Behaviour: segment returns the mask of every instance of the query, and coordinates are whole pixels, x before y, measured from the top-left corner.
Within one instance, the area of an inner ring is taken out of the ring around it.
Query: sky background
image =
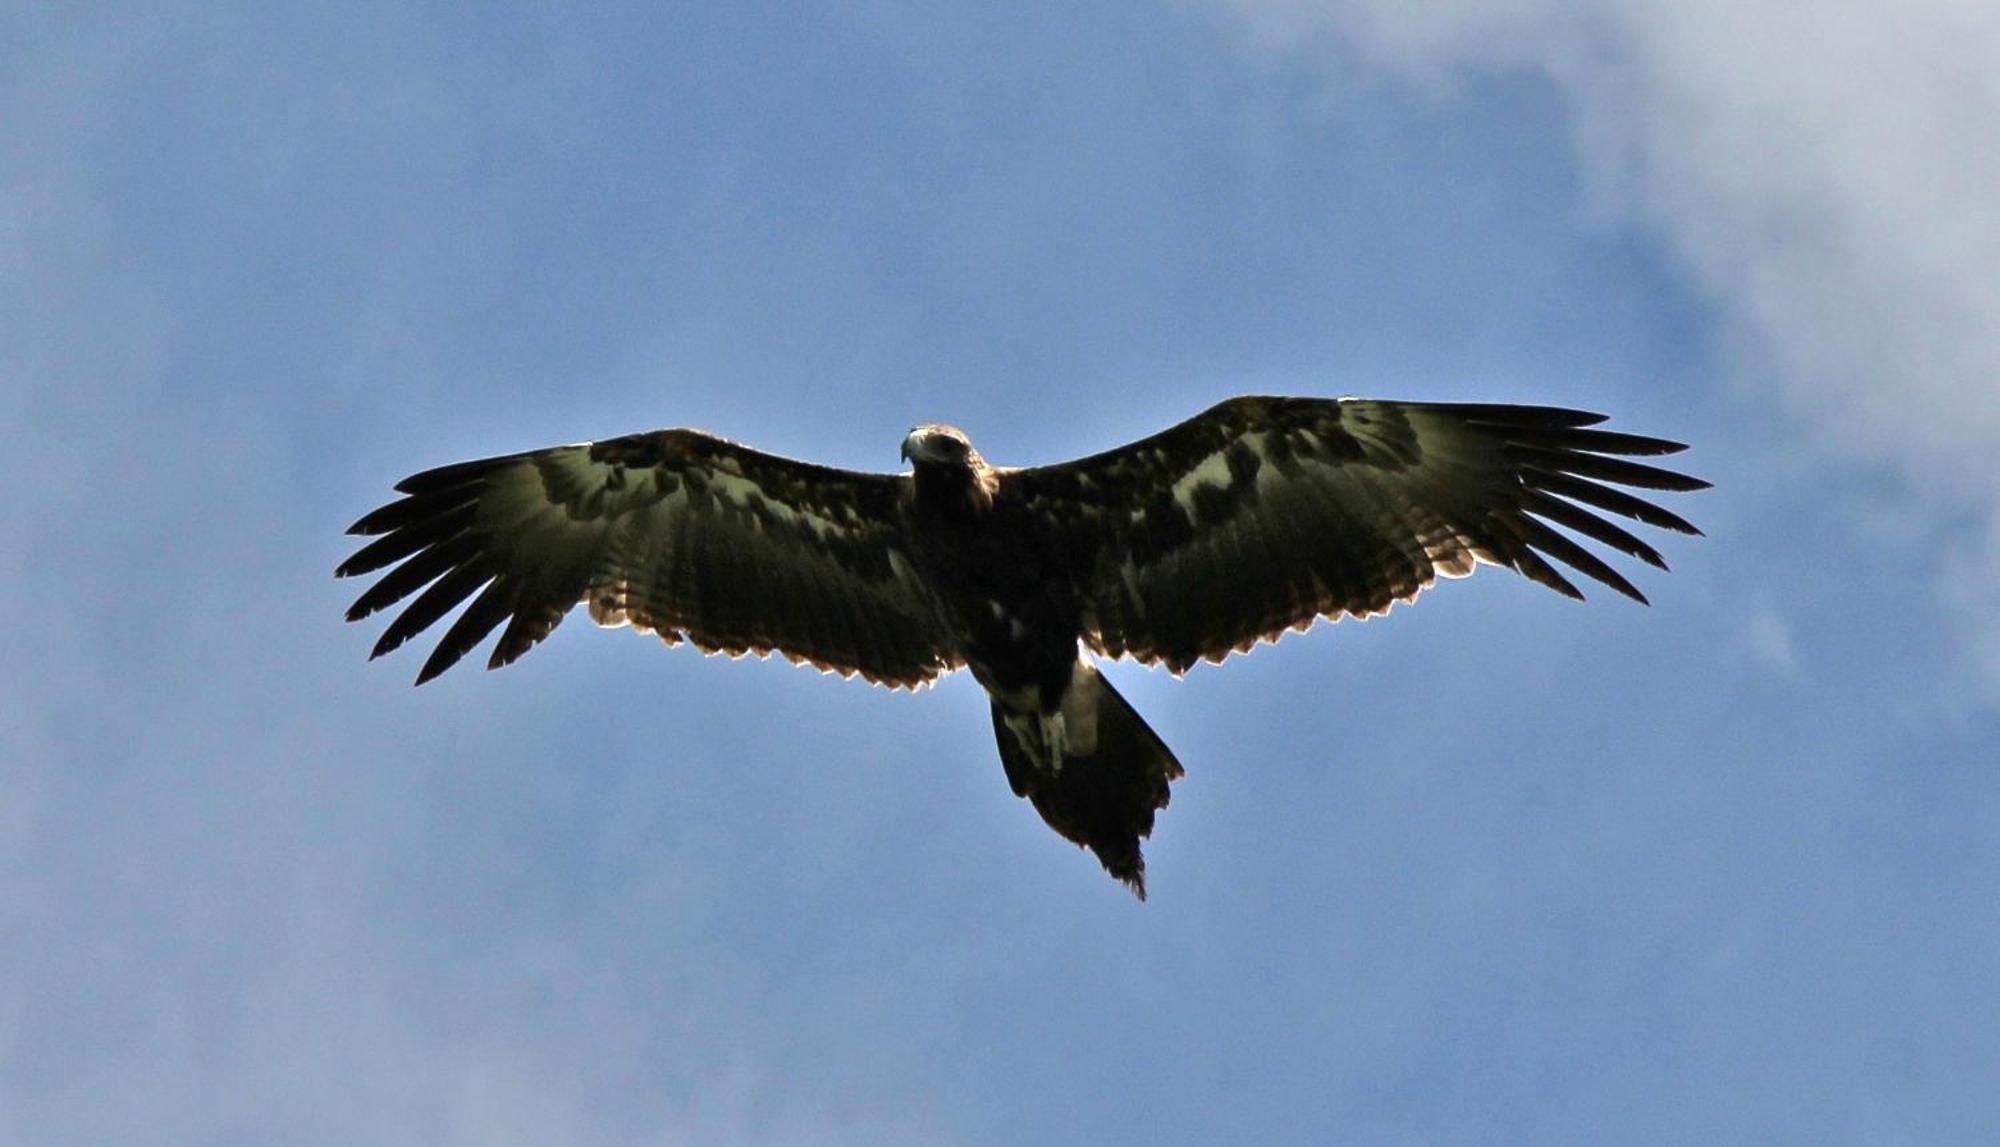
[[[0,9],[0,697],[0,1144],[367,1144],[1669,1141],[1972,1142],[2000,1137],[2000,231],[2000,8],[1936,0],[1860,3],[1257,2],[983,4],[637,5],[510,14],[458,5],[16,5]],[[1111,674],[1189,767],[1148,848],[1151,901],[1142,906],[1007,792],[977,686],[960,676],[913,698],[771,662],[713,660],[574,621],[517,666],[409,687],[419,655],[365,662],[379,624],[344,626],[343,529],[410,471],[472,457],[681,424],[841,466],[889,470],[910,424],[954,421],[999,464],[1055,462],[1140,436],[1237,392],[1557,403],[1613,412],[1613,427],[1693,442],[1682,462],[1717,488],[1671,502],[1709,536],[1661,540],[1674,572],[1639,571],[1651,610],[1600,592],[1582,607],[1492,569],[1374,622],[1324,627],[1182,680],[1124,665]]]

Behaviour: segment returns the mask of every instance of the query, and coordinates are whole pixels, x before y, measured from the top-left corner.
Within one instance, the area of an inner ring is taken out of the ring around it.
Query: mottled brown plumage
[[[337,570],[342,577],[384,571],[347,614],[354,621],[415,595],[387,627],[373,653],[387,653],[469,600],[419,671],[420,684],[448,668],[505,623],[488,667],[508,664],[544,638],[579,601],[600,625],[626,625],[711,652],[778,654],[834,672],[910,689],[966,665],[992,696],[995,731],[1011,788],[1143,896],[1140,847],[1182,766],[1095,669],[1087,655],[1126,656],[1179,673],[1329,617],[1374,615],[1482,562],[1505,566],[1571,597],[1583,596],[1557,564],[1644,602],[1634,585],[1570,534],[1664,568],[1660,553],[1605,514],[1687,534],[1699,532],[1677,515],[1615,487],[1691,492],[1707,483],[1629,458],[1676,453],[1679,443],[1594,429],[1603,416],[1556,408],[1242,397],[1141,441],[1070,463],[1016,470],[989,467],[961,432],[941,424],[917,428],[903,443],[911,474],[862,474],[775,457],[694,430],[667,430],[442,467],[399,482],[401,498],[360,519],[350,532],[378,536]]]

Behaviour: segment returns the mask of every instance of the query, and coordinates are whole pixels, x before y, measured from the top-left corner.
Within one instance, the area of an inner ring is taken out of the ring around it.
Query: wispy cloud
[[[1795,676],[1799,670],[1799,661],[1791,626],[1782,613],[1767,601],[1756,606],[1751,613],[1745,626],[1745,638],[1753,654],[1762,662],[1784,676]]]
[[[1983,521],[1946,567],[1963,570],[2000,547],[2000,274],[2000,215],[1992,201],[2000,180],[2000,9],[1941,0],[1918,0],[1890,12],[1867,4],[1696,3],[1640,6],[1525,0],[1455,0],[1416,6],[1370,0],[1226,0],[1266,50],[1312,52],[1343,65],[1366,64],[1444,91],[1463,74],[1520,67],[1544,74],[1567,94],[1590,190],[1608,217],[1658,233],[1721,308],[1743,387],[1798,419],[1815,447],[1843,459],[1892,467],[1930,514]],[[1995,579],[1955,578],[1934,588],[1975,623],[2000,611]],[[1971,623],[1969,651],[2000,684],[2000,632]]]

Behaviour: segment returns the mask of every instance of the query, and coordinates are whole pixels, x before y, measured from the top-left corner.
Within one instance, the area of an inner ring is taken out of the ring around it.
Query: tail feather
[[[996,737],[1009,784],[1016,795],[1028,798],[1049,826],[1069,840],[1092,851],[1111,875],[1128,885],[1141,900],[1145,899],[1144,860],[1139,841],[1151,833],[1156,811],[1169,804],[1171,783],[1185,772],[1169,748],[1093,666],[1078,675],[1071,689],[1089,691],[1081,700],[1094,705],[1095,737],[1088,754],[1070,748],[1052,767],[1038,759],[1047,755],[1026,744],[997,700],[991,709]],[[1074,697],[1064,708],[1072,710],[1078,699]]]

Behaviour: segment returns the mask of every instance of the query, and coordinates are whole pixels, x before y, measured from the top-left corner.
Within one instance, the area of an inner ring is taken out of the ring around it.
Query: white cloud
[[[1312,51],[1349,67],[1358,61],[1421,85],[1446,87],[1464,73],[1523,67],[1547,75],[1568,97],[1590,191],[1610,216],[1655,232],[1676,252],[1728,321],[1742,383],[1799,419],[1816,449],[1895,470],[1940,520],[1959,514],[1988,524],[1944,564],[1962,573],[2000,550],[2000,159],[2000,6],[1921,0],[1892,7],[1848,2],[1807,5],[1706,0],[1650,5],[1521,0],[1451,0],[1415,6],[1380,0],[1227,0],[1266,49]],[[2000,632],[1979,620],[2000,614],[2000,579],[1959,577],[1937,588],[1993,647],[1974,651],[2000,681]]]
[[[1761,662],[1786,677],[1796,676],[1799,670],[1799,662],[1791,626],[1784,616],[1770,602],[1762,602],[1751,612],[1745,626],[1745,638],[1753,655]]]

